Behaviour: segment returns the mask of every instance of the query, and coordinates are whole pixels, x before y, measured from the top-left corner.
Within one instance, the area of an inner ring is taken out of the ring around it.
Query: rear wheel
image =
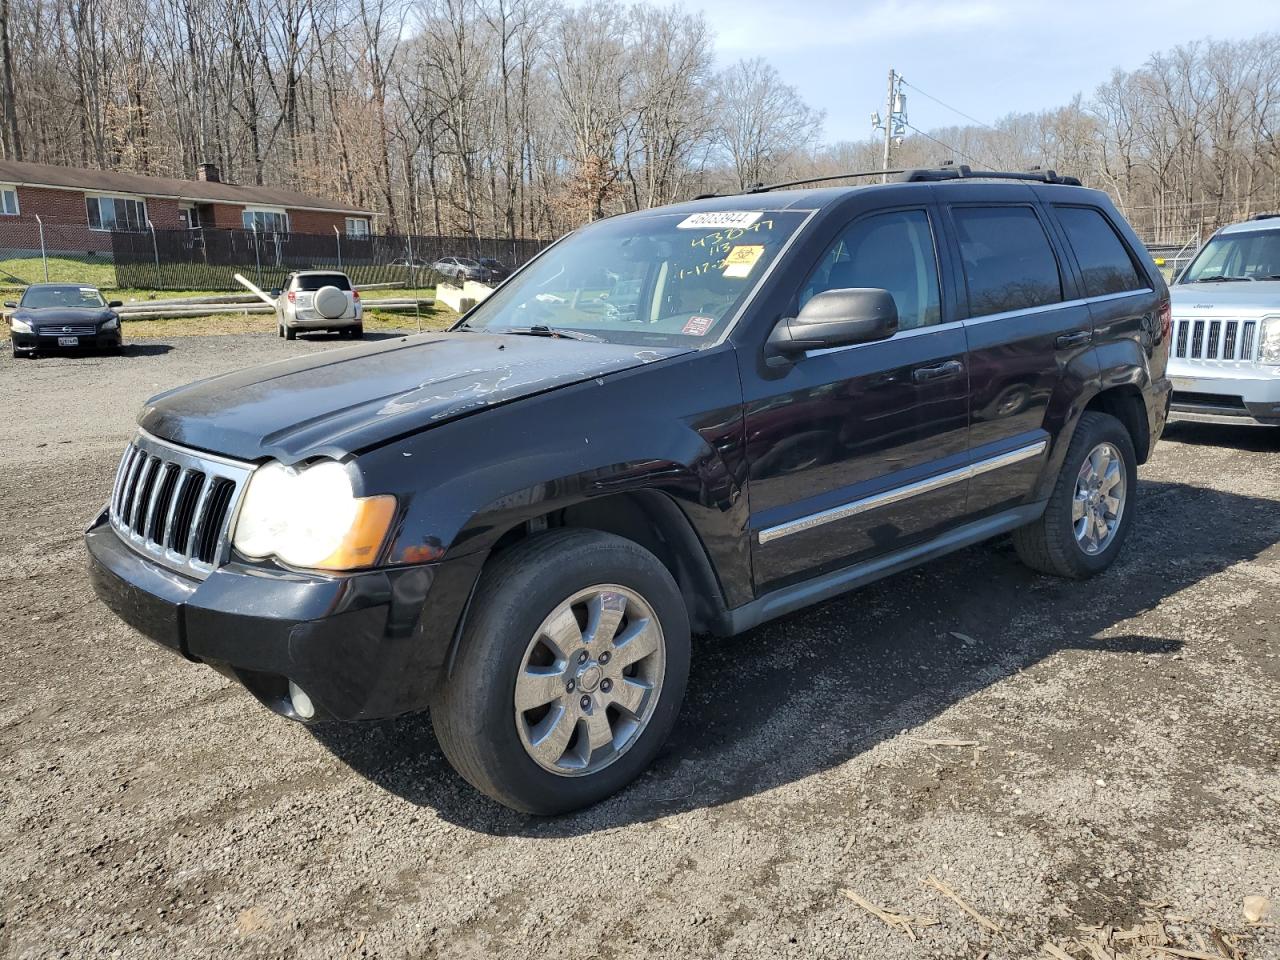
[[[297,331],[293,328],[285,326],[284,333],[285,338],[290,341],[296,340],[297,335]]]
[[[363,323],[355,325],[349,329],[349,335],[354,339],[362,339],[364,335]]]
[[[487,568],[473,601],[455,667],[430,707],[441,748],[457,771],[475,787],[505,805],[528,813],[557,814],[593,804],[622,788],[647,768],[674,726],[689,668],[689,625],[683,599],[669,572],[654,556],[630,540],[594,531],[568,530],[539,535],[513,547]]]
[[[1116,558],[1133,520],[1136,479],[1136,459],[1130,434],[1121,422],[1108,414],[1091,411],[1082,414],[1043,516],[1035,522],[1014,532],[1013,539],[1020,559],[1035,570],[1068,578],[1083,579],[1104,571]]]

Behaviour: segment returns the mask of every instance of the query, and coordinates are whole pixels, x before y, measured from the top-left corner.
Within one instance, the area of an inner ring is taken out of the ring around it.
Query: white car
[[[1173,336],[1168,373],[1174,385],[1170,419],[1218,423],[1280,426],[1280,215],[1264,215],[1219,229],[1199,251],[1172,287]]]
[[[299,271],[289,276],[283,288],[271,292],[275,296],[278,335],[293,341],[299,331],[334,330],[358,339],[363,337],[362,308],[359,291],[355,288],[346,274],[338,271]]]

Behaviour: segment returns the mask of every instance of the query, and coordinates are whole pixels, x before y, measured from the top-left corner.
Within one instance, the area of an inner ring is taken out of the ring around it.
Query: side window
[[[957,228],[971,315],[980,316],[1024,309],[1060,302],[1063,298],[1061,280],[1056,258],[1040,220],[1031,207],[1009,206],[1005,207],[954,207],[951,212]]]
[[[1141,279],[1128,250],[1107,219],[1096,208],[1055,206],[1055,211],[1065,231],[1082,273],[1086,296],[1091,297],[1142,289],[1149,285]]]
[[[816,294],[834,289],[865,287],[886,289],[894,296],[901,330],[939,323],[941,317],[939,280],[933,235],[927,213],[921,209],[883,213],[867,217],[847,227],[823,257],[804,285],[800,299],[801,307]]]

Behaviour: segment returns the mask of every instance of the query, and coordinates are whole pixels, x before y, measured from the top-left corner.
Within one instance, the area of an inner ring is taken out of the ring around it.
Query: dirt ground
[[[582,814],[547,821],[514,814],[477,795],[448,769],[424,716],[368,725],[306,728],[275,717],[222,676],[174,657],[122,625],[91,595],[80,530],[105,498],[137,408],[147,395],[200,376],[342,343],[247,334],[138,341],[121,356],[14,360],[0,351],[0,889],[0,957],[381,957],[869,957],[1280,957],[1280,495],[1280,432],[1177,426],[1142,471],[1138,524],[1118,564],[1100,580],[1070,584],[1029,573],[1001,539],[727,640],[698,642],[687,703],[673,741],[650,773],[621,795]],[[1241,906],[1250,895],[1270,898],[1270,918],[1250,925]]]

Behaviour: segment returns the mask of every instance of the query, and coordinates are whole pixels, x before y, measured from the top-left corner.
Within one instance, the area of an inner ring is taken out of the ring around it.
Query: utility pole
[[[903,79],[892,67],[888,74],[888,81],[884,119],[877,111],[871,116],[873,130],[883,130],[884,140],[882,170],[891,169],[892,151],[894,146],[902,143],[906,128],[906,99],[901,90]],[[883,174],[881,182],[887,182],[889,174]]]

